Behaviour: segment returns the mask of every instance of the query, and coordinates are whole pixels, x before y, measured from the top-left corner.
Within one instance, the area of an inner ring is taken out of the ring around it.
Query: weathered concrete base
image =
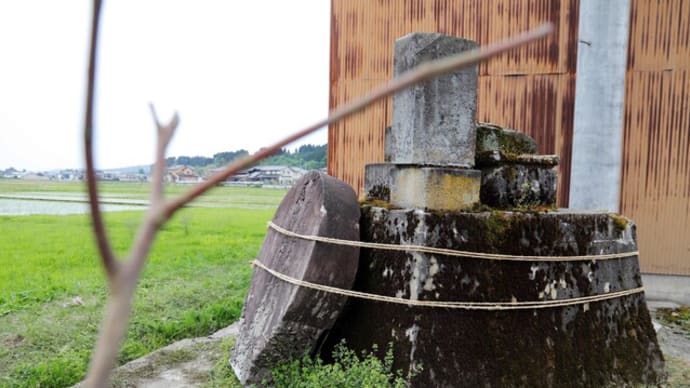
[[[270,379],[270,369],[288,360],[300,357],[306,352],[311,352],[324,331],[331,328],[344,305],[346,297],[299,287],[278,279],[258,267],[254,272],[240,322],[240,330],[230,362],[241,384],[260,383],[264,379]],[[359,241],[359,208],[355,193],[349,185],[325,174],[313,171],[304,175],[286,195],[276,212],[273,222],[282,227],[301,234],[316,235]],[[267,267],[292,277],[320,284],[349,289],[352,285],[357,268],[359,248],[324,244],[285,236],[269,229],[257,259]]]
[[[477,170],[455,167],[443,167],[412,164],[381,163],[379,164],[367,164],[365,172],[365,195],[367,199],[381,200],[389,202],[391,206],[401,208],[417,208],[435,210],[460,210],[472,208],[479,202],[479,194],[481,179],[481,172]]]
[[[390,163],[374,163],[365,165],[365,172],[364,197],[365,200],[371,200],[390,201],[390,193],[393,177],[392,177],[394,165]]]
[[[369,349],[376,343],[383,350],[390,341],[394,346],[394,369],[421,365],[423,369],[412,381],[414,387],[512,387],[635,386],[656,385],[664,381],[664,363],[643,295],[639,293],[610,300],[573,306],[511,311],[477,311],[418,307],[352,299],[331,332],[321,354],[328,354],[333,345],[343,339],[354,349]],[[641,281],[637,257],[609,260],[591,260],[571,262],[507,262],[368,249],[362,251],[354,290],[419,300],[500,302],[550,300],[601,294],[641,287]],[[620,217],[607,214],[486,212],[480,213],[423,212],[418,210],[391,210],[367,206],[362,209],[362,240],[387,243],[417,244],[472,251],[525,255],[577,255],[636,251],[635,226]]]

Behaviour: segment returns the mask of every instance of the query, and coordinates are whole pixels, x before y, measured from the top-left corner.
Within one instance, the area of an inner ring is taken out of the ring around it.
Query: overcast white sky
[[[181,122],[168,152],[168,156],[193,155],[211,156],[215,153],[243,148],[253,151],[326,116],[328,108],[328,90],[330,2],[325,0],[261,1],[197,0],[105,0],[102,12],[96,107],[96,152],[98,169],[152,163],[155,130],[146,104],[152,100],[162,121],[167,122],[174,108],[180,113]],[[0,169],[11,167],[42,170],[83,166],[81,130],[82,126],[91,1],[17,0],[0,2]],[[327,140],[326,128],[304,142],[323,144]]]

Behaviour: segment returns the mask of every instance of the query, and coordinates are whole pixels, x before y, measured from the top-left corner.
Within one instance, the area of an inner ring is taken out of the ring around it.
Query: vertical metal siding
[[[549,20],[557,25],[557,33],[544,41],[502,56],[480,66],[478,106],[478,119],[521,130],[536,137],[542,151],[559,153],[562,159],[560,170],[559,204],[567,205],[574,94],[574,76],[576,65],[578,0],[555,1],[547,0],[514,1],[502,0],[332,0],[330,98],[331,108],[366,92],[392,76],[393,44],[395,39],[413,31],[437,32],[474,39],[482,44],[497,41]],[[383,130],[391,121],[391,99],[329,128],[329,173],[346,181],[359,191],[363,184],[364,164],[383,161]]]
[[[642,271],[646,272],[690,275],[690,103],[688,99],[690,90],[690,5],[687,1],[633,0],[631,4],[630,33],[626,82],[625,121],[622,172],[621,212],[637,222]]]
[[[536,138],[542,152],[555,152],[561,156],[559,203],[567,206],[568,181],[570,168],[579,1],[437,0],[332,0],[331,108],[362,94],[391,77],[393,43],[396,38],[412,31],[436,31],[477,40],[483,44],[500,39],[548,19],[558,25],[557,35],[537,45],[508,54],[480,66],[478,119],[516,128]],[[625,110],[624,149],[622,168],[621,212],[637,221],[642,268],[644,272],[690,274],[690,74],[690,2],[682,0],[632,0]],[[364,164],[383,160],[383,130],[391,121],[391,101],[373,106],[356,117],[329,128],[329,171],[359,189],[362,185]]]

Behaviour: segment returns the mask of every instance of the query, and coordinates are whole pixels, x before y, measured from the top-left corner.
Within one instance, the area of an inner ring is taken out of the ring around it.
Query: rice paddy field
[[[72,385],[83,378],[100,323],[107,292],[104,275],[97,256],[84,201],[84,185],[79,182],[29,182],[17,180],[0,180],[0,387],[59,387]],[[266,225],[286,191],[278,189],[218,187],[178,213],[159,233],[140,282],[128,333],[118,360],[122,364],[182,338],[207,335],[230,324],[239,317],[251,274],[249,262],[257,253],[265,233]],[[112,182],[100,184],[108,233],[114,248],[121,257],[127,252],[143,216],[149,189],[148,184]],[[167,186],[165,195],[174,196],[189,188],[185,186]]]

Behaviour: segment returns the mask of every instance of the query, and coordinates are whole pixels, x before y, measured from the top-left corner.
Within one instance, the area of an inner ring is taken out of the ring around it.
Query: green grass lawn
[[[83,378],[101,319],[107,290],[91,234],[89,218],[85,215],[52,216],[36,215],[32,216],[0,216],[0,346],[0,386],[50,387],[71,385]],[[140,282],[127,337],[118,360],[123,363],[182,338],[205,335],[228,325],[239,317],[251,274],[249,260],[256,255],[265,234],[266,224],[285,191],[253,189],[217,188],[208,198],[230,207],[234,203],[223,198],[244,196],[248,204],[252,198],[265,205],[256,209],[236,207],[186,208],[176,215],[159,234]],[[106,213],[108,231],[116,251],[121,255],[127,251],[143,215],[141,211]],[[49,192],[82,192],[82,185],[29,185],[19,188],[0,181],[0,193]],[[107,195],[116,193],[130,198],[146,194],[146,185],[137,192],[135,184],[103,186]],[[178,191],[179,187],[172,186],[168,191]]]

